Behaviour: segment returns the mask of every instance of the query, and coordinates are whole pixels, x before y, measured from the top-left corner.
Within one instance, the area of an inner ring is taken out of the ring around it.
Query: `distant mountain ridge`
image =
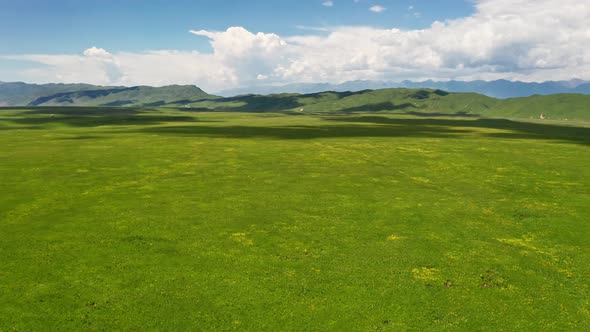
[[[41,84],[32,84],[20,82],[0,82],[0,106],[23,106],[27,105],[32,101],[38,98],[59,93],[78,91],[110,89],[116,88],[118,87],[101,86],[86,84],[63,84],[59,83]]]
[[[216,98],[193,85],[175,85],[160,87],[139,86],[135,87],[109,86],[99,86],[87,84],[30,84],[19,82],[0,82],[0,106],[77,106],[156,106],[168,104],[184,105],[199,99],[209,99]],[[226,97],[250,94],[264,95],[286,93],[312,94],[327,91],[342,92],[349,91],[353,92],[391,88],[403,88],[436,89],[451,92],[471,92],[502,99],[524,97],[535,95],[547,95],[568,93],[583,94],[590,94],[590,82],[576,79],[568,81],[552,81],[537,83],[532,83],[502,80],[490,81],[451,81],[443,82],[430,80],[421,82],[405,81],[401,82],[381,81],[351,81],[339,84],[321,83],[299,83],[280,86],[256,86],[226,90],[217,94]]]
[[[109,86],[99,86],[87,84],[31,84],[19,82],[0,82],[0,106],[47,106],[54,105],[77,106],[151,106],[155,106],[167,104],[185,105],[198,99],[209,99],[215,97],[192,85],[175,85],[160,87],[139,86],[135,87]],[[451,92],[471,92],[502,99],[524,97],[535,95],[546,95],[570,93],[581,94],[590,94],[590,82],[575,79],[568,81],[552,81],[537,83],[532,83],[502,80],[490,81],[451,81],[443,82],[430,80],[421,82],[405,81],[401,82],[383,81],[351,81],[339,84],[321,83],[299,83],[280,86],[255,86],[222,91],[217,94],[226,97],[250,94],[263,95],[289,93],[309,94],[327,91],[342,92],[349,91],[353,92],[391,88],[403,88],[436,89]]]
[[[392,88],[371,90],[337,92],[331,91],[304,94],[290,93],[263,95],[245,95],[225,98],[207,94],[196,86],[170,86],[157,88],[141,86],[135,87],[106,88],[101,89],[59,93],[37,98],[29,103],[30,106],[97,106],[105,111],[114,106],[155,107],[170,107],[192,111],[213,112],[261,112],[293,114],[329,114],[382,113],[412,116],[435,117],[462,117],[531,118],[553,120],[590,121],[590,95],[578,94],[556,94],[544,96],[538,95],[528,97],[504,99],[495,98],[476,93],[449,92],[439,89]],[[88,107],[71,108],[72,112],[86,112]]]
[[[168,104],[190,100],[211,99],[217,97],[208,94],[196,86],[190,85],[170,85],[172,86],[156,87],[142,86],[80,91],[68,92],[64,92],[38,98],[30,102],[27,106],[74,106],[78,105],[89,106],[162,106]]]
[[[0,106],[130,106],[157,106],[177,101],[191,101],[202,99],[215,98],[216,96],[210,95],[194,85],[173,85],[161,87],[138,86],[132,87],[110,86],[98,86],[87,84],[30,84],[19,82],[0,82]]]
[[[325,91],[334,91],[338,92],[351,91],[374,90],[388,88],[423,88],[438,89],[451,92],[472,92],[482,94],[491,97],[504,99],[509,98],[527,97],[534,95],[546,95],[566,93],[590,94],[590,82],[576,79],[568,81],[551,81],[536,83],[503,80],[487,81],[480,80],[476,81],[434,81],[430,80],[421,82],[405,81],[401,82],[383,81],[370,81],[362,80],[345,82],[340,84],[320,83],[299,83],[280,86],[257,86],[227,90],[217,93],[223,96],[232,96],[250,94],[303,93],[315,93]]]
[[[387,88],[389,89],[367,90],[355,92],[336,92],[332,91],[308,94],[247,95],[196,102],[189,105],[191,108],[206,111],[283,112],[290,114],[308,113],[315,114],[348,114],[381,113],[415,116],[434,117],[483,117],[560,120],[590,120],[590,95],[576,94],[556,94],[544,96],[538,95],[518,98],[500,99],[474,93],[451,93],[437,89]]]

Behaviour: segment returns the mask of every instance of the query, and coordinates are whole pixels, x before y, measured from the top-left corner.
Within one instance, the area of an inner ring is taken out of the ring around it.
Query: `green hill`
[[[425,89],[400,89],[369,90],[357,92],[327,92],[301,95],[297,94],[280,94],[264,96],[258,95],[250,95],[201,101],[181,104],[170,104],[165,106],[176,106],[191,107],[206,110],[229,111],[268,112],[281,111],[307,113],[351,113],[378,112],[413,115],[436,116],[498,117],[513,118],[540,118],[542,114],[545,119],[566,120],[590,120],[590,95],[565,94],[508,99],[498,99],[474,93],[450,93],[439,90]]]
[[[590,120],[590,96],[579,94],[557,94],[544,96],[537,95],[524,98],[517,98],[502,100],[498,103],[488,115],[500,117],[517,118],[540,118],[542,114],[545,119],[565,120],[569,119],[582,120]]]
[[[116,87],[106,87],[87,84],[31,84],[20,82],[0,82],[0,106],[23,106],[38,98],[51,95],[68,92],[95,90],[112,89]]]
[[[182,105],[172,104],[167,106],[181,106],[207,109],[212,110],[260,112],[281,111],[312,113],[330,113],[335,112],[344,113],[367,112],[395,112],[399,113],[414,112],[427,112],[432,113],[436,112],[478,114],[495,106],[500,100],[473,93],[450,93],[439,90],[425,89],[412,89],[398,88],[396,89],[368,90],[357,92],[326,92],[310,94],[295,94],[249,95],[186,103]]]
[[[173,86],[157,87],[139,86],[135,87],[82,91],[60,93],[44,97],[37,98],[28,104],[31,106],[163,106],[168,104],[181,102],[184,100],[193,100],[210,99],[215,97],[208,94],[196,86],[188,85],[171,85]]]
[[[444,116],[522,118],[542,118],[560,120],[590,120],[590,95],[574,94],[562,94],[506,99],[498,99],[475,93],[451,93],[440,90],[397,88],[351,92],[336,92],[332,91],[308,94],[291,94],[247,95],[225,98],[209,95],[198,87],[190,85],[177,85],[161,87],[140,86],[136,87],[104,87],[92,89],[85,85],[52,85],[53,88],[66,89],[80,88],[80,91],[66,91],[38,97],[27,104],[31,106],[126,106],[188,108],[199,111],[281,112],[314,114],[374,112],[423,116]],[[36,94],[40,94],[51,86],[37,86]],[[5,104],[9,105],[17,100],[13,98],[11,102]],[[24,100],[24,93],[20,98]]]

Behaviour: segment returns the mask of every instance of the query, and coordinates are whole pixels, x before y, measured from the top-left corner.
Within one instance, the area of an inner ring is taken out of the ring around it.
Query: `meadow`
[[[426,114],[398,115],[386,112],[264,113],[238,112],[200,112],[189,109],[48,107],[0,110],[0,331],[111,330],[395,331],[404,330],[590,330],[590,127],[587,122],[495,119],[453,114]]]

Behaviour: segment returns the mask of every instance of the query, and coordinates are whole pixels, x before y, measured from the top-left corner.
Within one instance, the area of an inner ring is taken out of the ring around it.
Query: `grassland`
[[[590,128],[585,122],[521,121],[438,114],[408,116],[382,113],[332,112],[317,114],[194,112],[190,110],[126,108],[40,108],[0,111],[0,258],[0,331],[63,330],[352,330],[367,331],[430,330],[590,330]]]

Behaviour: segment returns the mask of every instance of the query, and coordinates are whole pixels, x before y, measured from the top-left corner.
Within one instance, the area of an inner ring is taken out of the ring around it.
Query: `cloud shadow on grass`
[[[185,115],[165,114],[158,110],[146,108],[135,108],[131,107],[127,108],[113,107],[109,108],[103,107],[98,108],[94,107],[48,107],[32,108],[22,108],[23,112],[2,118],[17,125],[40,129],[46,125],[65,125],[75,127],[119,126],[144,125],[155,125],[173,122],[191,123],[204,121],[189,115]],[[17,126],[6,126],[2,129],[17,129]]]
[[[45,125],[60,124],[75,127],[124,126],[128,132],[189,136],[243,138],[299,139],[359,137],[418,137],[459,138],[475,135],[482,137],[495,137],[505,139],[534,139],[567,142],[579,144],[590,145],[590,128],[531,122],[524,122],[505,119],[480,118],[470,119],[464,114],[429,113],[409,112],[401,115],[412,115],[417,117],[401,118],[373,115],[332,114],[323,116],[317,125],[283,126],[238,126],[206,125],[210,122],[220,122],[213,120],[202,120],[180,113],[166,114],[157,109],[135,108],[54,108],[25,109],[21,113],[3,116],[3,121],[9,121],[15,125],[0,125],[0,130],[19,129],[38,129]]]
[[[461,138],[470,135],[478,135],[484,137],[495,137],[507,139],[531,139],[548,140],[590,145],[590,128],[564,126],[523,122],[500,119],[476,119],[408,118],[393,118],[377,116],[364,116],[358,117],[343,116],[339,117],[324,117],[323,125],[315,126],[310,125],[271,127],[243,126],[210,126],[197,124],[193,125],[162,126],[139,129],[139,132],[168,135],[236,138],[302,139],[361,137],[424,137],[447,138]],[[496,132],[482,132],[481,129],[499,130]]]
[[[383,111],[391,111],[404,110],[410,108],[417,108],[417,106],[411,103],[395,104],[391,102],[382,102],[384,103],[370,104],[354,107],[346,108],[338,111],[337,113],[361,113]]]

